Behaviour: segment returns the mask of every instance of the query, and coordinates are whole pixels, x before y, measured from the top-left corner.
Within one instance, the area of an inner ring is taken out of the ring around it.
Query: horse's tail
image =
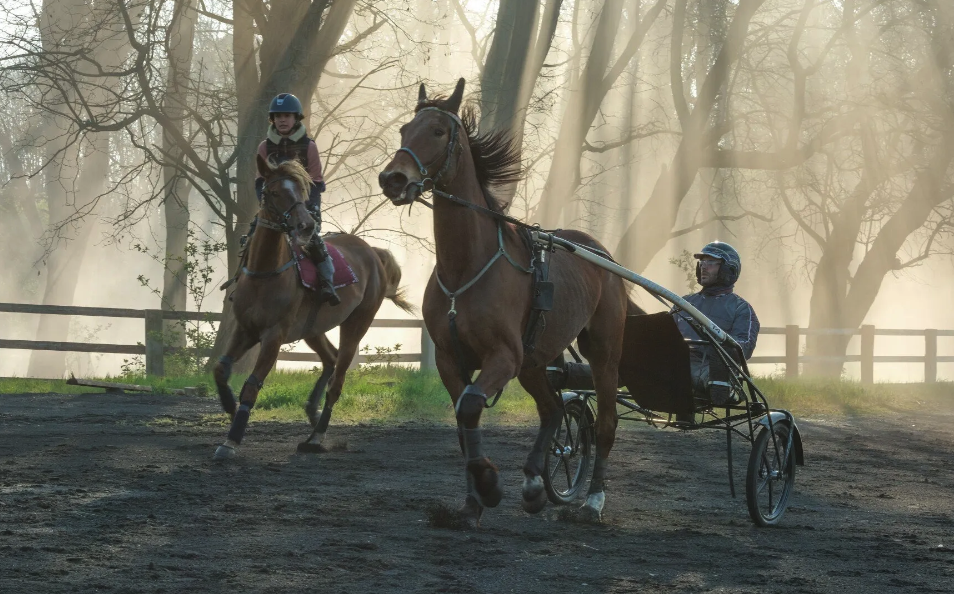
[[[374,247],[374,250],[384,266],[385,276],[387,284],[386,297],[402,310],[412,315],[416,314],[416,308],[406,298],[406,289],[399,286],[401,281],[402,273],[399,265],[391,252],[386,249]]]

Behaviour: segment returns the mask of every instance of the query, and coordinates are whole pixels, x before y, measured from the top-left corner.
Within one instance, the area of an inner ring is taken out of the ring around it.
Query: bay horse
[[[495,507],[502,498],[498,469],[483,451],[479,422],[489,397],[495,397],[514,376],[535,401],[540,421],[537,437],[523,467],[522,507],[531,514],[544,509],[547,499],[541,472],[554,429],[562,422],[562,399],[548,384],[545,368],[575,339],[591,366],[597,394],[596,455],[593,477],[580,516],[586,519],[600,521],[605,501],[604,488],[607,460],[615,440],[618,370],[626,313],[643,313],[628,297],[622,279],[564,251],[550,254],[549,280],[556,286],[551,310],[545,314],[545,326],[528,356],[522,340],[531,315],[531,252],[514,227],[493,216],[504,211],[492,192],[494,187],[520,180],[520,149],[506,133],[477,134],[475,111],[467,107],[459,114],[465,81],[461,78],[450,98],[429,100],[422,83],[414,117],[400,128],[402,147],[379,175],[379,186],[395,206],[412,204],[424,189],[434,189],[433,224],[437,263],[425,289],[422,314],[428,331],[434,340],[438,372],[454,403],[460,444],[465,457],[467,490],[460,517],[478,525],[485,507]],[[558,236],[606,252],[596,240],[580,231],[563,231]]]
[[[301,452],[319,452],[329,424],[332,410],[340,396],[347,371],[383,300],[387,298],[404,311],[411,313],[415,311],[399,287],[402,271],[389,250],[372,247],[358,237],[348,234],[333,235],[325,241],[340,252],[353,271],[357,281],[336,290],[342,302],[334,307],[319,304],[317,292],[305,288],[299,280],[291,243],[304,247],[317,228],[304,203],[311,180],[306,170],[296,160],[275,165],[258,157],[258,167],[265,180],[264,189],[256,232],[252,235],[242,270],[231,298],[237,326],[214,370],[214,376],[222,407],[233,418],[227,439],[215,452],[215,459],[233,458],[244,435],[252,408],[268,374],[275,365],[282,345],[302,340],[320,356],[323,371],[309,397],[306,412],[313,426],[312,435],[298,447]],[[237,403],[228,382],[233,364],[257,343],[262,343],[253,371],[244,383]],[[325,336],[326,331],[340,327],[339,349],[335,349]],[[318,407],[326,385],[328,389],[325,404],[319,415]]]

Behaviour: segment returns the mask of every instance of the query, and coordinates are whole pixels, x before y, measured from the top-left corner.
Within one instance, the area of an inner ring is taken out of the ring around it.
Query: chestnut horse
[[[267,376],[276,362],[282,345],[301,340],[318,353],[322,363],[323,371],[310,395],[306,410],[314,429],[310,437],[298,447],[300,451],[319,451],[330,420],[332,409],[340,396],[346,373],[356,354],[360,341],[366,333],[385,297],[410,314],[414,309],[398,287],[402,272],[390,251],[372,247],[356,236],[341,233],[325,241],[339,250],[354,272],[357,282],[337,290],[341,302],[338,306],[320,305],[317,293],[306,288],[299,282],[290,241],[304,247],[317,228],[303,201],[311,182],[308,172],[295,160],[275,166],[259,157],[258,166],[266,181],[256,230],[249,243],[247,255],[232,298],[237,327],[213,372],[223,409],[233,418],[226,442],[217,448],[214,458],[223,459],[233,457],[244,435],[251,410]],[[238,404],[228,383],[232,365],[257,343],[262,345],[253,370],[242,387]],[[339,350],[335,349],[325,337],[325,332],[340,326]],[[318,407],[323,391],[330,381],[325,406],[319,416]]]
[[[516,182],[520,176],[520,152],[509,136],[497,133],[476,135],[476,116],[468,107],[458,116],[465,81],[461,78],[452,96],[445,100],[428,100],[422,83],[415,117],[401,128],[402,147],[378,177],[383,193],[396,205],[412,204],[422,190],[434,189],[433,224],[437,263],[425,290],[422,316],[436,346],[436,365],[455,406],[460,440],[465,459],[468,489],[461,516],[477,524],[485,507],[496,507],[502,495],[497,468],[483,452],[479,422],[489,397],[495,397],[514,376],[535,400],[540,420],[537,437],[524,466],[522,504],[525,510],[535,514],[544,508],[547,498],[541,472],[554,429],[562,422],[562,400],[548,384],[545,369],[575,339],[591,366],[597,391],[596,454],[594,473],[582,512],[584,517],[600,520],[604,503],[604,481],[607,459],[615,439],[618,374],[626,312],[641,312],[628,298],[622,279],[564,251],[550,253],[549,279],[556,287],[551,311],[545,313],[545,324],[530,355],[525,354],[523,336],[531,314],[531,253],[514,226],[499,221],[503,210],[491,191],[495,185]],[[567,230],[558,236],[592,248],[606,250],[588,234]],[[481,371],[471,384],[474,370]]]

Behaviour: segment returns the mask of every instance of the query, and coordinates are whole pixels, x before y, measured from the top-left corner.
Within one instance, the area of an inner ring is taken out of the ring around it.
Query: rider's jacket
[[[281,136],[272,124],[269,127],[266,139],[259,144],[258,153],[265,160],[271,158],[274,163],[281,163],[295,158],[306,168],[314,184],[310,193],[310,199],[316,199],[325,189],[322,172],[322,166],[316,143],[308,136],[304,126],[299,124],[288,136]],[[256,189],[260,188],[263,181],[262,173],[257,170]]]
[[[703,288],[700,292],[683,297],[691,304],[723,330],[732,336],[741,345],[745,360],[750,358],[756,346],[760,323],[751,305],[745,300],[733,292],[732,287],[715,286]],[[686,339],[700,340],[698,334],[682,316],[687,314],[674,314],[678,328]]]

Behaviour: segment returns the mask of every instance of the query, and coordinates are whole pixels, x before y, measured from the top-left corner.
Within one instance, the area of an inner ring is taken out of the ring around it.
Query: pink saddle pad
[[[339,250],[333,244],[325,242],[326,248],[333,262],[335,271],[333,279],[335,290],[358,282],[358,278]],[[295,256],[298,273],[303,286],[312,290],[317,290],[319,283],[319,274],[316,266],[298,245],[294,244],[292,248]]]

